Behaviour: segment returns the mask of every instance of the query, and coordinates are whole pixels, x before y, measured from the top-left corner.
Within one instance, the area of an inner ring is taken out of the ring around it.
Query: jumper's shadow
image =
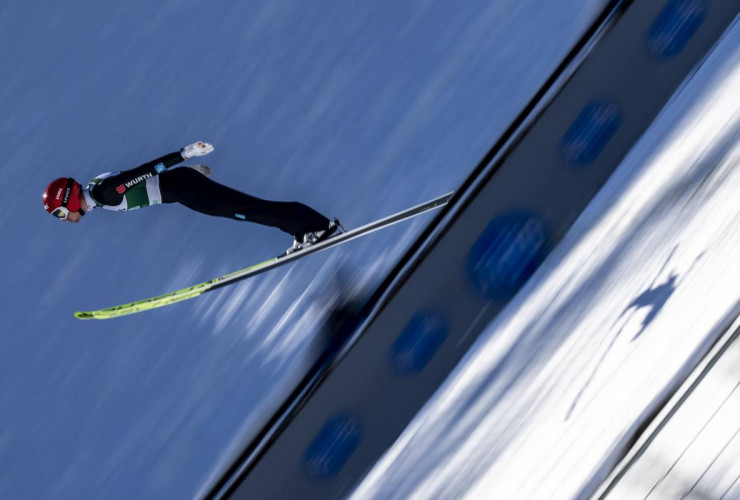
[[[673,272],[660,284],[657,283],[678,247],[675,246],[647,290],[638,295],[622,312],[609,330],[613,330],[621,321],[621,325],[610,341],[588,378],[574,400],[565,419],[569,419],[586,390],[590,385],[608,355],[626,327],[631,321],[637,312],[647,308],[648,312],[643,319],[641,327],[633,337],[630,342],[637,340],[657,317],[682,281],[677,273]],[[703,251],[696,259],[684,276],[689,275],[696,264],[700,261],[704,254]]]
[[[676,281],[678,277],[676,274],[671,274],[664,283],[652,287],[641,294],[632,301],[623,312],[620,318],[624,316],[631,310],[633,314],[644,308],[649,308],[649,311],[643,320],[641,329],[636,333],[632,339],[633,341],[640,337],[645,330],[652,322],[665,305],[668,300],[676,289],[677,284]]]

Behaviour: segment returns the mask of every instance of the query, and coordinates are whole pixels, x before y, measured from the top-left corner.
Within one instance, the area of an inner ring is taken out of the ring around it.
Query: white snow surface
[[[608,499],[635,498],[669,499],[688,498],[735,499],[740,497],[740,423],[737,417],[740,413],[740,348],[736,335],[740,327],[740,316],[737,316],[725,335],[719,341],[649,426],[630,452],[595,494]]]
[[[728,315],[736,312],[740,291],[740,99],[740,27],[735,23],[697,72],[688,79],[537,273],[500,316],[488,327],[448,379],[354,492],[355,498],[573,498],[588,495],[605,478],[640,419],[649,413],[675,380],[683,379],[698,356],[717,335]]]

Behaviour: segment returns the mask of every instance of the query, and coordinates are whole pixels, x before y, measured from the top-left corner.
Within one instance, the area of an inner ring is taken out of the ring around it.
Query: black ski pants
[[[168,170],[160,174],[159,185],[163,203],[179,203],[191,209],[208,215],[217,216],[252,222],[277,228],[301,240],[304,233],[326,229],[330,220],[306,205],[296,202],[278,202],[259,199],[213,181],[196,170],[186,167],[181,167]]]

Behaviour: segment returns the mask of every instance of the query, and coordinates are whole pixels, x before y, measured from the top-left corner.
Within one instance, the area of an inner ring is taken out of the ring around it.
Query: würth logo
[[[130,188],[134,186],[142,181],[146,180],[147,178],[151,178],[154,176],[150,173],[146,173],[148,174],[143,175],[124,183],[126,188]]]
[[[120,194],[124,194],[126,190],[126,188],[123,184],[116,187],[116,191]]]

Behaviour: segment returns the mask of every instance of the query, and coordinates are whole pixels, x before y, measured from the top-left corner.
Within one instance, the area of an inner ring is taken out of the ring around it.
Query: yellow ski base
[[[129,303],[93,311],[77,311],[74,316],[79,319],[109,319],[137,313],[162,307],[196,297],[216,287],[243,277],[278,261],[277,257],[263,262],[202,283],[169,293]]]

